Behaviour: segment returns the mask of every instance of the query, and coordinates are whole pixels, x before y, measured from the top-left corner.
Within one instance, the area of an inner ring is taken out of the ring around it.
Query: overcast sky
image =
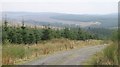
[[[118,1],[120,0],[2,0],[2,2],[0,2],[0,11],[12,11],[19,12],[17,11],[21,12],[19,11],[28,12],[51,12],[64,13],[79,14],[104,14],[117,13],[118,7]]]

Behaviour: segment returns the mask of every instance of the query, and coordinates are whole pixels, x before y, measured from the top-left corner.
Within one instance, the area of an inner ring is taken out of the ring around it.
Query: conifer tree
[[[41,35],[39,35],[39,33],[36,26],[35,27],[34,32],[35,41],[36,45],[38,42],[41,38],[40,39]]]
[[[23,19],[21,29],[23,30],[21,31],[22,37],[22,42],[25,44],[27,44],[27,37],[28,37],[26,28],[24,24],[24,20]]]
[[[69,38],[70,36],[70,29],[66,27],[65,28],[63,32],[63,37],[65,38]]]
[[[43,33],[42,38],[42,40],[49,40],[53,38],[52,31],[50,27],[46,28],[45,28],[42,33]]]

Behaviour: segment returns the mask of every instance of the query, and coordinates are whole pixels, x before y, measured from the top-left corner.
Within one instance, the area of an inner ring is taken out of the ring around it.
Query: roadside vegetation
[[[2,29],[1,20],[0,23],[0,66],[2,66]]]
[[[119,49],[118,50],[119,44],[118,46],[120,37],[120,31],[115,31],[112,36],[111,38],[111,42],[109,42],[110,46],[109,44],[103,51],[97,53],[90,59],[86,62],[83,64],[94,65],[116,65],[120,64],[119,61],[120,63]]]
[[[41,56],[54,53],[55,52],[59,51],[68,50],[76,48],[80,48],[88,45],[98,45],[102,44],[102,41],[101,40],[97,40],[81,41],[76,40],[60,39],[53,39],[49,41],[45,41],[40,43],[36,45],[32,45],[26,44],[28,45],[23,46],[23,44],[19,44],[18,46],[18,44],[14,44],[8,43],[5,45],[3,45],[3,50],[2,48],[3,52],[2,63],[5,64],[18,64],[22,62],[24,62],[30,60],[34,58],[34,59]]]
[[[2,66],[2,47],[0,43],[0,66]]]

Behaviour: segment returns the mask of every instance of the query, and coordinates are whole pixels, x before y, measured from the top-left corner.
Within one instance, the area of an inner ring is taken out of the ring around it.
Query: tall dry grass
[[[2,47],[0,43],[0,66],[2,66]]]
[[[84,64],[91,65],[118,65],[119,64],[118,61],[120,61],[119,59],[120,57],[118,54],[118,44],[117,43],[113,43],[108,46],[102,51],[95,54],[91,59],[84,63]]]
[[[91,45],[95,45],[102,44],[102,41],[100,40],[95,40],[79,41],[75,40],[61,39],[55,39],[48,41],[44,41],[38,44],[29,45],[25,45],[21,44],[21,45],[16,44],[12,44],[8,43],[7,45],[3,45],[2,54],[3,52],[2,57],[3,55],[2,59],[2,63],[5,65],[8,64],[6,65],[11,64],[15,64],[25,61],[27,61],[33,58],[39,57],[44,55],[51,54],[58,51],[68,50],[76,48],[80,48],[84,46]]]

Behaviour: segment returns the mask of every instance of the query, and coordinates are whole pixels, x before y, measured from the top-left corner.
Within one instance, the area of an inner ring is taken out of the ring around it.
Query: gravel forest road
[[[70,50],[57,52],[51,55],[48,55],[38,59],[22,64],[24,65],[82,65],[83,62],[87,60],[93,55],[97,52],[101,51],[102,50],[107,46],[105,45],[98,45],[94,46],[86,46],[82,48],[77,48]]]

